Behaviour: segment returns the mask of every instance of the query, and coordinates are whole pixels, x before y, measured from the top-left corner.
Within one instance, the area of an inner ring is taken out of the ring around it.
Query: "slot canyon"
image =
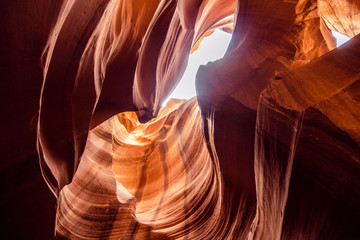
[[[1,95],[1,201],[1,239],[238,239],[275,240],[360,239],[360,0],[77,0],[5,0],[0,2]],[[195,52],[203,40],[216,29],[233,34],[224,58],[199,66],[195,81],[197,96],[190,99],[170,99],[164,107],[163,102],[179,82],[187,65],[190,52]],[[338,47],[332,32],[338,32],[352,39]]]

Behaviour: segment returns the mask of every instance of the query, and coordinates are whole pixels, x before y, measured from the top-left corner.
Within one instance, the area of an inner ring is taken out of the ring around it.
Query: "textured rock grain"
[[[55,237],[69,239],[357,239],[360,235],[357,220],[360,216],[360,51],[360,2],[348,0],[301,0],[297,1],[229,0],[154,0],[145,1],[85,0],[39,1],[26,5],[28,12],[19,7],[19,1],[3,4],[1,16],[6,38],[1,40],[5,72],[2,124],[4,128],[1,144],[4,148],[2,176],[12,176],[1,206],[10,204],[18,214],[22,200],[30,197],[24,189],[37,183],[34,176],[39,176],[38,163],[44,180],[56,198]],[[189,100],[172,100],[162,109],[161,104],[178,82],[186,66],[189,53],[196,50],[203,36],[216,28],[234,33],[224,58],[200,67],[196,79],[197,97]],[[338,48],[330,31],[337,31],[352,38],[349,42]],[[44,188],[33,197],[45,204],[51,201]],[[31,232],[37,221],[31,221],[23,229]],[[39,163],[34,161],[36,134]],[[28,165],[28,175],[20,175]],[[49,238],[39,234],[36,239]]]

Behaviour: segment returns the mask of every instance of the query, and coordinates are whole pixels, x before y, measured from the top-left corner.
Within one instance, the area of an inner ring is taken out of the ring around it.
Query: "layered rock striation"
[[[46,26],[37,36],[41,36],[43,78],[33,77],[43,85],[34,91],[38,93],[33,102],[39,101],[39,108],[36,137],[42,175],[56,199],[55,236],[60,239],[329,239],[357,239],[360,234],[357,220],[360,216],[360,79],[360,2],[347,0],[251,1],[216,0],[176,1],[160,0],[156,1],[65,0],[54,10],[42,9],[50,15],[39,20],[39,26]],[[217,27],[234,34],[224,58],[200,67],[196,79],[197,97],[189,100],[171,100],[165,107],[161,107],[162,102],[176,85],[185,69],[190,49],[196,50],[203,36]],[[338,48],[330,31],[337,31],[352,38],[348,43]],[[44,2],[38,1],[38,5],[44,6]]]

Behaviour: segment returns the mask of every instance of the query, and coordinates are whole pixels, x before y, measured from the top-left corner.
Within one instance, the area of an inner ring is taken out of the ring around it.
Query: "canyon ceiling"
[[[1,175],[1,239],[93,239],[360,239],[360,0],[354,0],[135,0],[14,0],[0,2],[1,50]],[[224,58],[200,67],[196,77],[197,97],[187,100],[172,100],[163,108],[162,103],[179,81],[185,69],[190,51],[195,51],[204,35],[217,28],[234,34]],[[330,31],[336,31],[352,38],[349,42],[338,48]]]

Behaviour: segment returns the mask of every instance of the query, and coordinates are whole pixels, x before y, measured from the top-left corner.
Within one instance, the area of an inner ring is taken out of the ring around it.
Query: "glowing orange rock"
[[[356,219],[360,218],[360,125],[360,70],[359,1],[339,0],[280,1],[190,0],[166,1],[65,0],[57,5],[57,10],[50,10],[50,4],[38,0],[39,10],[32,10],[34,25],[28,15],[20,19],[16,11],[8,11],[4,16],[20,26],[24,22],[24,38],[16,28],[14,48],[30,39],[41,39],[35,50],[38,61],[42,48],[43,80],[40,93],[40,72],[33,60],[31,51],[4,55],[14,67],[9,71],[39,71],[34,80],[39,86],[28,104],[34,110],[40,97],[37,130],[37,145],[43,177],[57,199],[55,235],[60,238],[83,239],[118,238],[154,239],[357,239],[360,233]],[[188,54],[204,35],[216,28],[233,31],[232,41],[224,58],[200,68],[197,75],[197,98],[185,101],[172,100],[164,109],[160,105],[179,80],[187,63]],[[337,49],[330,30],[335,30],[353,38],[348,43]],[[3,125],[10,128],[4,132],[20,137],[25,128],[6,120]],[[22,80],[8,85],[25,93],[30,84]],[[3,169],[22,169],[22,162],[15,159]],[[37,116],[23,107],[25,118],[31,119],[34,129]],[[14,106],[20,106],[21,98],[15,97]],[[4,9],[15,10],[9,2]],[[3,205],[11,203],[11,194],[7,194],[8,200]],[[4,31],[10,33],[9,27],[5,21]],[[9,107],[4,118],[14,110]],[[24,138],[35,141],[26,134]],[[9,148],[13,152],[19,146]],[[11,159],[11,153],[4,156]]]

